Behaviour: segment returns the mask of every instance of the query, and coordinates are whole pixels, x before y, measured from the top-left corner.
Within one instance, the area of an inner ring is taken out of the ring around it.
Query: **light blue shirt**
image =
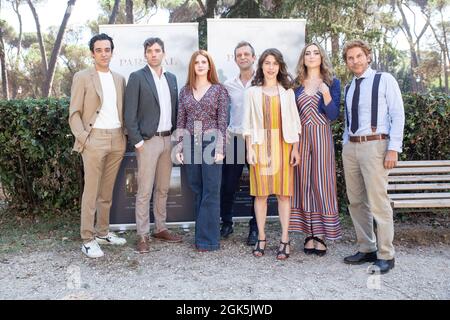
[[[391,74],[383,72],[381,76],[378,95],[378,108],[377,127],[376,132],[372,132],[371,125],[371,114],[372,88],[374,77],[377,72],[369,67],[360,78],[364,78],[360,85],[360,96],[358,108],[358,116],[359,124],[358,129],[354,134],[350,132],[346,120],[343,138],[343,144],[349,143],[349,136],[363,136],[377,134],[386,134],[390,136],[388,150],[402,152],[403,132],[405,119],[403,102],[401,92],[397,82]],[[348,123],[351,125],[352,118],[351,111],[353,95],[355,88],[355,81],[356,77],[354,77],[348,90],[346,101],[346,115],[349,119]]]
[[[235,134],[242,134],[243,130],[243,115],[245,114],[244,103],[244,93],[247,88],[251,87],[251,83],[253,79],[253,77],[247,82],[245,86],[240,79],[239,74],[236,78],[229,80],[225,81],[224,85],[226,88],[230,97],[230,103],[228,115],[229,115],[229,122],[228,131],[229,131]]]

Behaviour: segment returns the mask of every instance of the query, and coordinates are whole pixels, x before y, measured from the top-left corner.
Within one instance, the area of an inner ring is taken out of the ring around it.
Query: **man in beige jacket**
[[[125,151],[126,141],[123,130],[123,104],[125,85],[125,79],[120,75],[110,70],[109,65],[114,48],[113,39],[103,33],[93,37],[89,44],[94,66],[76,73],[73,79],[69,115],[69,124],[72,132],[75,137],[74,151],[81,153],[84,169],[84,188],[81,207],[81,225],[80,232],[83,243],[81,249],[84,254],[92,259],[104,256],[99,244],[109,244],[122,245],[126,243],[125,239],[118,237],[109,231],[109,218],[113,189],[116,177]]]

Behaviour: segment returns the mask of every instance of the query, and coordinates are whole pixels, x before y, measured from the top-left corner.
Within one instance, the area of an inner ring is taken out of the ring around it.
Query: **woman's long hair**
[[[188,71],[188,75],[186,85],[192,90],[196,89],[195,88],[196,73],[195,72],[195,60],[197,56],[201,55],[207,58],[209,66],[209,71],[208,69],[207,77],[208,81],[212,83],[213,84],[218,84],[219,82],[214,62],[213,62],[212,58],[208,52],[204,50],[198,50],[193,53],[190,60]]]
[[[330,61],[327,54],[323,48],[317,43],[313,42],[306,45],[301,52],[296,69],[296,77],[294,81],[294,87],[302,86],[307,76],[307,68],[305,64],[305,52],[310,46],[315,45],[319,50],[321,58],[320,72],[323,80],[328,86],[331,86],[333,79],[333,69]]]
[[[269,48],[264,51],[261,55],[258,61],[258,64],[255,76],[252,82],[252,86],[260,86],[264,85],[264,76],[262,68],[263,64],[265,60],[269,55],[273,56],[279,65],[279,71],[277,75],[277,80],[280,85],[286,89],[288,89],[291,87],[292,79],[291,75],[287,72],[287,68],[282,53],[278,49],[274,48]]]

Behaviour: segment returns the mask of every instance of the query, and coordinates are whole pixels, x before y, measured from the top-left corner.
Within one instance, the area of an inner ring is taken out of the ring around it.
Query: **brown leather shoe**
[[[138,236],[137,245],[137,251],[141,254],[148,253],[149,251],[149,240],[148,235],[143,235],[145,236],[140,235]]]
[[[182,242],[182,237],[168,231],[169,230],[164,230],[158,233],[153,233],[152,236],[153,237],[160,240],[172,243]]]

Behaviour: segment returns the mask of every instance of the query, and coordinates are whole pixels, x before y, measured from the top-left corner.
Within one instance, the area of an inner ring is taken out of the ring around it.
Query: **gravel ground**
[[[369,276],[365,271],[369,265],[349,266],[342,262],[343,257],[355,252],[354,234],[351,227],[344,228],[344,237],[340,242],[330,243],[327,255],[322,257],[304,255],[302,250],[303,234],[291,234],[292,255],[287,261],[276,261],[275,256],[279,234],[278,222],[270,222],[268,228],[268,248],[264,257],[256,258],[251,255],[251,248],[243,244],[247,234],[246,224],[237,224],[235,231],[229,239],[222,241],[222,250],[200,254],[193,250],[193,229],[186,232],[176,228],[177,233],[184,235],[184,242],[180,244],[170,244],[152,240],[150,254],[140,255],[134,252],[134,232],[126,232],[128,243],[123,247],[104,247],[105,257],[98,259],[88,259],[81,254],[78,241],[67,239],[43,239],[44,244],[35,249],[28,247],[15,252],[0,254],[0,299],[196,299],[200,300],[211,299],[366,299],[450,299],[450,245],[448,241],[435,242],[431,245],[422,245],[400,239],[396,243],[396,267],[386,275]],[[448,239],[449,229],[443,228],[443,239]],[[396,238],[402,238],[401,230]],[[405,237],[411,232],[403,232]]]

